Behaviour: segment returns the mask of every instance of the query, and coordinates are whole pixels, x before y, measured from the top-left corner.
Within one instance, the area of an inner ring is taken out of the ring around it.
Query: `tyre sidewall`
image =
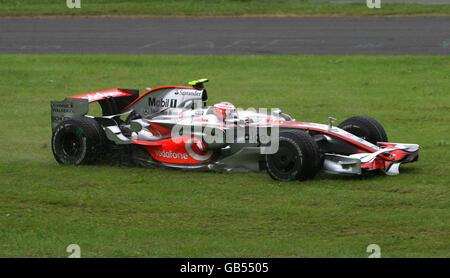
[[[298,158],[292,171],[288,173],[283,173],[274,167],[273,159],[271,159],[273,155],[266,155],[266,159],[265,159],[267,171],[271,177],[277,180],[284,181],[292,181],[297,179],[303,167],[303,153],[300,146],[296,143],[291,134],[287,133],[289,134],[284,134],[280,136],[279,140],[279,144],[290,144],[297,151],[296,155]]]
[[[373,118],[366,116],[354,116],[342,122],[338,127],[363,139],[374,144],[377,144],[377,142],[383,142],[387,141],[387,136],[385,131],[381,124]]]
[[[53,135],[52,142],[52,147],[53,153],[57,161],[62,164],[71,164],[76,165],[80,164],[85,160],[88,146],[88,141],[82,128],[77,126],[70,122],[65,122],[58,126],[55,131]],[[74,135],[80,143],[79,149],[79,153],[74,157],[68,155],[64,152],[63,147],[63,143],[62,141],[65,135],[69,134]]]
[[[102,151],[105,146],[103,130],[93,118],[81,117],[62,121],[56,128],[53,133],[52,140],[52,149],[55,159],[61,164],[70,164],[72,165],[87,164],[102,157]],[[69,155],[64,152],[63,143],[64,136],[69,135],[69,134],[75,137],[79,141],[78,152],[73,156]]]
[[[368,128],[360,123],[354,121],[351,123],[347,123],[341,126],[338,127],[348,132],[353,134],[367,141],[369,141],[373,140],[373,136],[369,128]]]

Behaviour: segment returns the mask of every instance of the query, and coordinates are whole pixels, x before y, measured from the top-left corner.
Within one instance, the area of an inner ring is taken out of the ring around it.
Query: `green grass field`
[[[65,0],[0,0],[0,16],[84,16],[203,16],[262,16],[266,15],[275,16],[328,15],[343,16],[412,15],[450,15],[450,5],[427,5],[403,3],[397,4],[383,3],[381,9],[369,9],[365,3],[310,3],[306,1],[256,1],[234,0],[153,0],[135,0],[131,1],[119,0],[81,0],[81,9],[68,9]]]
[[[67,257],[66,247],[73,242],[81,246],[81,257],[367,257],[366,247],[373,243],[380,245],[382,257],[450,257],[450,194],[449,189],[450,123],[450,58],[446,56],[212,56],[52,55],[0,55],[0,127],[0,257]],[[361,177],[344,177],[320,174],[312,181],[284,183],[272,181],[266,173],[228,174],[158,169],[149,169],[108,165],[74,167],[57,165],[51,153],[50,100],[61,100],[68,95],[118,87],[127,88],[142,88],[163,85],[180,85],[199,77],[209,77],[207,85],[211,104],[225,99],[240,107],[279,107],[299,120],[326,123],[329,115],[341,121],[350,116],[362,114],[373,116],[383,124],[391,141],[421,144],[421,161],[401,167],[399,176],[370,175]]]

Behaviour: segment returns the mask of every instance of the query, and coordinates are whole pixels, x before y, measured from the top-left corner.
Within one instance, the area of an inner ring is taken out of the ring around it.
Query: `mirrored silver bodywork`
[[[231,118],[221,119],[213,113],[211,106],[206,106],[207,97],[206,90],[202,88],[167,86],[151,90],[138,97],[130,97],[130,102],[118,113],[95,118],[100,123],[108,140],[113,144],[119,146],[129,145],[144,148],[157,147],[159,142],[184,136],[174,131],[188,129],[191,137],[200,138],[201,142],[192,140],[182,141],[187,157],[197,160],[197,164],[184,163],[161,160],[149,151],[146,155],[139,155],[134,158],[146,164],[176,168],[221,171],[226,172],[263,171],[265,154],[262,150],[271,146],[271,142],[262,136],[270,137],[274,134],[278,135],[279,130],[303,130],[316,140],[321,156],[321,170],[327,173],[346,175],[359,175],[366,171],[380,169],[379,164],[384,163],[383,172],[388,175],[398,175],[400,164],[418,160],[419,145],[412,144],[380,142],[376,145],[333,125],[334,118],[328,117],[328,124],[297,122],[289,115],[278,109],[263,112],[250,109],[246,110],[238,109]],[[68,97],[63,102],[51,101],[52,130],[63,120],[88,115],[90,102],[86,99]],[[105,104],[114,105],[114,98],[107,94],[96,94]],[[121,90],[118,94],[127,98],[130,90]],[[205,152],[202,156],[195,153],[193,147]],[[262,134],[259,129],[265,129],[268,133]],[[221,137],[222,141],[216,139]]]

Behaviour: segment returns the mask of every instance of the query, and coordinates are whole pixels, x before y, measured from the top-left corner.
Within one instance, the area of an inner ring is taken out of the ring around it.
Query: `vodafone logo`
[[[199,163],[204,162],[210,159],[214,153],[213,151],[207,150],[203,144],[202,140],[199,138],[192,138],[186,137],[177,142],[172,141],[168,144],[163,144],[163,148],[153,151],[152,154],[155,157],[163,158],[163,160],[173,160],[173,163]]]
[[[184,153],[176,153],[171,151],[167,151],[169,152],[162,150],[164,151],[157,151],[155,152],[157,156],[166,158],[171,159],[182,159],[186,160],[189,158],[188,154]]]

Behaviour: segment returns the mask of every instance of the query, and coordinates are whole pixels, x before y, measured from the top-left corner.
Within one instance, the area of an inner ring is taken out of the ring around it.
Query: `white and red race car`
[[[312,179],[318,171],[322,170],[329,173],[349,175],[362,173],[376,170],[389,175],[399,174],[399,164],[417,161],[419,156],[419,146],[415,144],[389,143],[384,129],[375,119],[365,116],[355,116],[344,121],[336,128],[330,116],[328,125],[296,121],[278,109],[247,110],[237,109],[232,103],[222,102],[212,106],[207,105],[208,96],[204,84],[207,78],[190,82],[190,86],[165,86],[152,89],[139,96],[139,90],[116,89],[71,96],[61,102],[51,101],[52,127],[52,148],[55,159],[60,163],[75,165],[93,163],[102,159],[115,160],[130,159],[140,166],[160,166],[187,169],[202,169],[218,171],[266,171],[273,179],[283,181]],[[102,109],[102,116],[98,117],[88,116],[89,106],[93,102],[98,102]]]

